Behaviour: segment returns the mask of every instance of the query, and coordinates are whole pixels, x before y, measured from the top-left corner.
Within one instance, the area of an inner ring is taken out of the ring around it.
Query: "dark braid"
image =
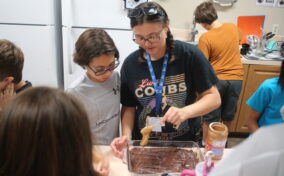
[[[169,48],[169,56],[170,60],[169,61],[170,63],[174,61],[175,60],[174,51],[174,39],[172,34],[170,30],[170,28],[167,33],[167,37],[166,41],[167,45],[167,48]]]
[[[138,60],[141,62],[146,62],[145,59],[144,54],[145,50],[143,48],[139,47],[139,52],[140,56]]]

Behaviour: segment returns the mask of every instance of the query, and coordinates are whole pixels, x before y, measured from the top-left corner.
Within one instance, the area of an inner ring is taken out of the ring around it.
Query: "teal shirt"
[[[256,111],[261,113],[261,115],[258,121],[258,125],[261,127],[262,126],[266,126],[274,124],[283,123],[284,121],[281,115],[280,111],[282,106],[284,106],[284,92],[281,88],[278,82],[279,78],[280,77],[276,77],[274,78],[265,80],[256,91],[249,99],[246,103],[247,105]]]

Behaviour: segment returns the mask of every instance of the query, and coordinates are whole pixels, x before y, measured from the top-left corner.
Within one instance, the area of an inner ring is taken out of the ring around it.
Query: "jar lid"
[[[222,123],[218,122],[212,122],[211,124],[210,122],[209,129],[215,133],[221,134],[223,135],[228,133],[228,129],[226,125]]]

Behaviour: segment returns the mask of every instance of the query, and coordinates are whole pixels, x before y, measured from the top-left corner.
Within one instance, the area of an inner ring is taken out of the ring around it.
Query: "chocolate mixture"
[[[171,173],[180,172],[184,169],[195,169],[195,165],[199,162],[199,160],[196,153],[191,150],[182,149],[174,147],[153,148],[137,147],[133,147],[129,152],[130,171],[138,174],[157,173]]]

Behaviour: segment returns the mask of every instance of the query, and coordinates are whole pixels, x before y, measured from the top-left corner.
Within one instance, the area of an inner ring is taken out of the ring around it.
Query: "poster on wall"
[[[284,0],[256,0],[256,4],[257,6],[261,6],[276,7],[284,7]]]

